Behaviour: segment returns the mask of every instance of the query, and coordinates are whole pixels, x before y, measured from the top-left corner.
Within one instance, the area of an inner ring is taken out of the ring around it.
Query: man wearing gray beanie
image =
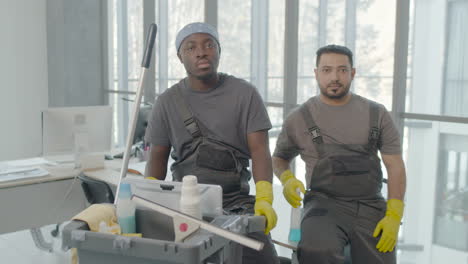
[[[272,164],[268,141],[268,131],[272,126],[263,102],[256,88],[246,81],[227,74],[217,72],[221,50],[217,29],[208,24],[198,22],[186,25],[177,34],[175,44],[178,58],[185,68],[187,76],[160,95],[155,102],[145,135],[145,141],[151,143],[150,154],[145,175],[161,180],[166,178],[169,155],[175,160],[171,167],[173,180],[180,182],[185,175],[196,175],[199,183],[216,184],[223,188],[223,209],[226,214],[248,214],[263,215],[266,220],[265,232],[248,233],[248,236],[264,242],[266,246],[259,252],[243,247],[243,263],[280,263],[269,235],[270,230],[276,226],[277,217],[272,205],[273,198],[272,185]],[[256,185],[256,196],[249,195],[250,190],[249,181],[253,175]],[[252,160],[252,167],[249,171],[249,160]]]

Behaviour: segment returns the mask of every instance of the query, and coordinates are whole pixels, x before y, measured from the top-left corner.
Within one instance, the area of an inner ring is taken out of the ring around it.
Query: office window
[[[138,80],[141,72],[141,65],[142,55],[144,47],[144,38],[145,38],[143,30],[143,1],[128,1],[128,14],[127,18],[128,24],[127,28],[128,32],[128,48],[128,90],[131,91],[136,92],[138,84]]]
[[[408,71],[405,112],[405,129],[407,180],[406,208],[402,238],[404,242],[424,246],[417,252],[403,251],[399,259],[411,263],[442,263],[450,258],[454,264],[466,261],[467,245],[466,221],[461,203],[466,203],[463,199],[463,190],[466,186],[467,178],[467,153],[468,141],[467,128],[468,120],[461,118],[449,118],[444,115],[459,116],[466,116],[465,106],[468,98],[464,96],[463,82],[466,82],[466,55],[464,39],[468,36],[460,26],[466,24],[466,1],[440,0],[411,1],[410,20],[410,30],[408,52]],[[428,35],[427,27],[431,29]]]
[[[284,43],[285,21],[285,1],[281,0],[271,0],[269,2],[267,26],[268,26],[268,39],[267,68],[266,75],[267,73],[266,89],[264,99],[266,102],[269,115],[273,127],[270,131],[270,137],[273,138],[276,143],[276,138],[281,128],[283,121],[283,108],[282,103],[284,100],[284,89],[289,89],[284,87]],[[273,153],[275,145],[270,143],[271,152]]]
[[[284,13],[286,1],[280,0],[270,0],[269,3],[268,24],[267,22],[268,30],[268,43],[267,72],[268,76],[266,101],[279,103],[283,101],[284,62],[284,42],[285,20],[285,15]],[[273,122],[280,121],[275,119]]]
[[[390,111],[392,107],[392,91],[393,79],[395,20],[396,5],[394,1],[365,1],[361,0],[357,2],[356,11],[356,32],[350,34],[356,34],[355,38],[356,76],[354,82],[354,91],[358,94],[376,101],[383,104]]]
[[[468,1],[449,1],[447,9],[447,29],[445,65],[445,74],[443,83],[444,87],[443,102],[443,114],[453,116],[461,116],[468,117],[468,35],[466,28],[468,21]]]
[[[439,167],[437,181],[436,205],[434,234],[434,243],[440,245],[459,250],[468,251],[468,136],[441,134],[441,146],[439,152]]]
[[[347,16],[346,13],[346,0],[328,0],[322,3],[326,6],[326,10],[324,14],[326,13],[324,26],[326,30],[325,29],[326,35],[326,40],[325,44],[339,44],[343,45],[346,41],[345,37],[346,23]]]
[[[128,1],[124,0],[120,1],[114,0],[110,8],[114,23],[112,27],[113,39],[111,48],[113,56],[113,85],[110,89],[109,98],[109,103],[114,109],[113,122],[114,120],[114,146],[122,146],[127,136],[129,113],[137,86],[141,68],[140,64],[143,50],[143,1]]]
[[[319,33],[320,21],[326,18],[320,16],[320,9],[319,5],[320,1],[300,1],[299,5],[298,46],[298,68],[297,91],[297,103],[300,104],[304,102],[312,96],[316,95],[318,91],[318,87],[316,83],[314,72],[315,64],[315,52],[320,46],[319,40],[321,31]]]
[[[224,1],[218,1],[218,32],[220,36],[221,48],[221,58],[219,67],[219,71],[234,75],[237,77],[251,81],[252,78],[250,70],[251,60],[251,27],[252,21],[251,10],[252,2],[248,1],[222,0]]]

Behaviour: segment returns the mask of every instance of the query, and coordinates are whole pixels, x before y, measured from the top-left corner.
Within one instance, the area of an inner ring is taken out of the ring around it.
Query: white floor
[[[32,238],[30,230],[24,230],[12,233],[2,234],[0,236],[0,263],[31,264],[31,263],[38,264],[66,264],[71,263],[70,251],[64,252],[61,248],[61,240],[60,235],[56,238],[51,236],[51,232],[55,227],[55,225],[50,225],[41,228],[45,241],[53,243],[53,251],[51,252],[43,251],[37,248]]]

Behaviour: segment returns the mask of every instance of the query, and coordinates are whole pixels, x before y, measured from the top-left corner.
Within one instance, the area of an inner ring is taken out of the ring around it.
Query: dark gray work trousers
[[[242,264],[259,264],[263,263],[274,264],[279,264],[279,259],[271,238],[271,235],[267,235],[263,232],[253,232],[246,235],[251,238],[259,241],[264,243],[264,247],[261,251],[257,251],[253,249],[246,247],[242,247]],[[239,215],[254,215],[254,211],[255,197],[248,195],[236,195],[236,199],[231,202],[232,203],[223,204],[225,214],[232,215],[230,214]]]
[[[381,200],[369,201],[343,201],[330,198],[318,194],[312,196],[306,205],[303,218],[301,224],[301,240],[299,243],[297,252],[299,263],[303,264],[307,263],[330,264],[343,264],[345,260],[344,255],[344,246],[350,245],[352,264],[396,264],[396,258],[395,249],[393,252],[381,253],[376,248],[380,236],[376,238],[373,237],[373,232],[378,222],[384,217],[386,208],[385,201]]]
[[[243,251],[242,262],[244,264],[264,264],[262,263],[269,264],[279,264],[279,261],[276,250],[272,242],[270,235],[265,235],[264,232],[257,232],[253,233],[250,233],[246,236],[257,240],[264,243],[264,247],[261,251],[257,251],[253,249],[247,247],[243,247]]]

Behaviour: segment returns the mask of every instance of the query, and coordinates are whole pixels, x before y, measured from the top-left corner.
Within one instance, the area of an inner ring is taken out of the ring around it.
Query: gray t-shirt
[[[325,144],[368,144],[370,126],[369,119],[369,100],[353,93],[350,100],[347,104],[340,106],[333,106],[323,103],[318,96],[312,97],[305,104],[311,113],[317,126],[319,127]],[[318,158],[318,154],[299,108],[297,108],[289,114],[283,125],[281,132],[278,137],[276,148],[273,155],[289,161],[299,154],[306,165],[306,180],[308,187],[312,173]],[[379,104],[379,121],[378,121],[381,132],[381,137],[382,143],[379,149],[382,154],[401,154],[400,136],[388,112],[383,105]]]
[[[174,89],[178,86],[182,87],[184,97],[193,115],[199,122],[202,135],[213,137],[237,149],[243,158],[250,159],[250,153],[247,142],[247,135],[253,132],[271,129],[271,124],[264,103],[255,87],[246,81],[230,75],[220,74],[222,82],[216,87],[207,91],[196,91],[186,86],[186,77],[169,89]],[[168,89],[157,98],[148,121],[148,125],[145,136],[145,141],[154,145],[173,146],[172,156],[176,161],[184,158],[188,151],[192,138],[183,123],[178,107],[171,97],[174,93],[170,93]]]

